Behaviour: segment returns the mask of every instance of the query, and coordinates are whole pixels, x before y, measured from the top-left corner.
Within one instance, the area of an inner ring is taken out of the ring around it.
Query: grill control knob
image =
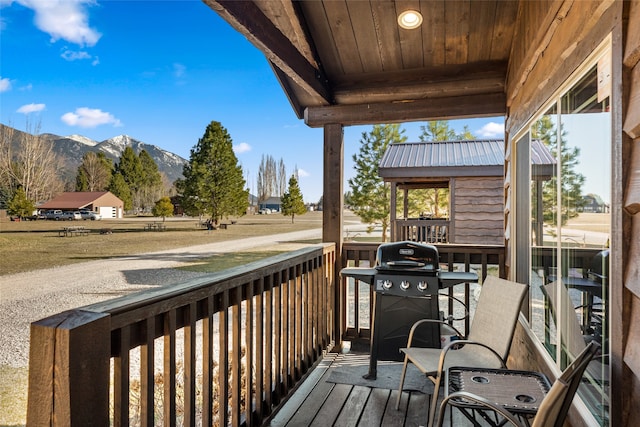
[[[407,290],[410,288],[410,282],[405,280],[404,280],[400,283],[400,287],[401,289],[406,291]]]
[[[426,291],[428,287],[428,283],[425,281],[420,281],[417,285],[418,290],[421,291]]]
[[[392,281],[390,280],[384,280],[382,283],[382,287],[387,290],[391,289],[391,288],[393,285]]]

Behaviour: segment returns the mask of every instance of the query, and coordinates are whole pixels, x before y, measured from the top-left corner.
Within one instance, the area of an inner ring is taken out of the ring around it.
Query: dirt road
[[[264,236],[130,256],[88,262],[12,275],[0,276],[0,347],[0,364],[15,367],[27,366],[29,346],[29,323],[62,311],[147,289],[179,282],[206,274],[181,271],[174,268],[191,260],[212,255],[216,253],[233,252],[264,247],[271,247],[282,242],[320,238],[321,228],[272,236]],[[288,244],[282,248],[288,250],[303,246]]]

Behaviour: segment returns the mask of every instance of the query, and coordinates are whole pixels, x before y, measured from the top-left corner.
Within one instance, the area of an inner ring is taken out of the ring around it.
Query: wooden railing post
[[[109,426],[110,317],[108,314],[79,310],[70,310],[31,324],[29,382],[27,426]]]

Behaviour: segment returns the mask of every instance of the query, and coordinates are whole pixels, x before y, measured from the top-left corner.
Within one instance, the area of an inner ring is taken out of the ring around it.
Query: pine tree
[[[282,206],[282,214],[285,216],[291,216],[293,224],[295,215],[302,215],[306,213],[306,207],[303,200],[303,196],[299,187],[297,178],[294,173],[289,180],[287,190],[283,195],[281,200]]]
[[[409,196],[409,209],[411,213],[425,214],[432,214],[436,218],[442,217],[443,213],[447,211],[449,198],[449,190],[446,188],[430,188],[410,191]],[[422,133],[419,136],[420,141],[453,141],[472,140],[477,138],[469,129],[466,124],[461,133],[457,133],[450,126],[447,120],[429,121],[426,126],[421,126]]]
[[[112,176],[108,189],[112,193],[123,201],[123,207],[125,211],[129,211],[133,208],[133,204],[132,199],[131,190],[120,172],[115,172]]]
[[[157,165],[153,159],[146,150],[142,150],[138,156],[142,170],[142,174],[138,192],[140,205],[143,209],[146,208],[152,204],[161,196],[163,189],[162,176],[158,169]]]
[[[15,215],[21,218],[31,216],[35,209],[35,203],[27,198],[27,196],[23,188],[19,186],[14,193],[13,197],[8,201],[7,206],[7,212],[11,215]]]
[[[585,181],[585,176],[573,170],[579,164],[580,147],[570,147],[564,140],[564,131],[560,137],[560,144],[558,144],[556,127],[550,117],[545,115],[532,126],[532,138],[541,140],[549,150],[553,157],[558,159],[558,149],[560,154],[561,174],[560,188],[561,196],[561,207],[557,210],[558,179],[555,175],[543,183],[542,191],[543,209],[543,219],[545,224],[557,225],[558,221],[557,214],[561,214],[561,224],[565,225],[569,219],[577,217],[584,204],[584,199],[581,192]],[[532,200],[537,200],[535,193]]]
[[[184,178],[180,183],[185,208],[188,213],[194,215],[208,215],[216,226],[222,218],[231,215],[241,215],[245,213],[248,206],[248,190],[244,189],[245,183],[242,170],[233,151],[232,139],[225,128],[218,122],[212,121],[207,127],[203,136],[191,151],[189,162],[184,166],[183,173]]]
[[[116,171],[120,174],[130,191],[129,199],[131,200],[132,206],[130,209],[138,210],[141,206],[139,189],[141,188],[144,174],[142,165],[139,158],[131,147],[127,146],[124,150],[116,167]],[[119,195],[121,199],[123,198]]]
[[[384,182],[378,174],[378,169],[381,159],[390,143],[404,143],[407,138],[403,136],[404,130],[397,124],[388,124],[386,125],[375,125],[370,133],[362,132],[360,152],[352,157],[355,164],[356,176],[348,181],[351,191],[350,203],[355,214],[359,216],[363,222],[371,224],[378,222],[382,222],[382,240],[386,242],[386,231],[389,227],[390,217],[390,185]]]
[[[450,141],[456,139],[456,134],[454,129],[450,128],[448,120],[437,120],[435,121],[430,121],[425,125],[419,126],[422,132],[419,136],[420,141]]]

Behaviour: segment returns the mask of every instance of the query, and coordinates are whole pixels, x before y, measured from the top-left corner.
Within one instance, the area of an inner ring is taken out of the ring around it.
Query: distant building
[[[583,197],[583,203],[582,212],[599,213],[609,213],[609,206],[603,201],[601,197],[595,194],[590,193]]]
[[[503,244],[504,238],[505,195],[504,186],[504,140],[464,140],[460,141],[438,141],[390,144],[381,160],[378,172],[385,182],[391,182],[391,240],[424,240],[430,243],[439,242],[470,244]],[[447,217],[436,218],[427,213],[417,218],[408,218],[407,191],[413,189],[433,189],[447,189],[449,193]],[[551,177],[555,161],[543,143],[533,139],[532,144],[532,166],[536,182],[547,180]],[[398,194],[403,195],[404,203],[398,210],[395,205]],[[399,217],[397,211],[403,212]]]
[[[65,211],[70,211],[82,209],[87,209],[100,214],[103,219],[118,218],[123,218],[124,208],[124,202],[108,190],[102,192],[65,192],[51,200],[43,204],[38,206],[38,210],[59,209]]]
[[[282,207],[281,198],[279,197],[269,197],[269,198],[259,203],[259,208],[260,210],[267,209],[271,210],[271,212],[280,212]]]

